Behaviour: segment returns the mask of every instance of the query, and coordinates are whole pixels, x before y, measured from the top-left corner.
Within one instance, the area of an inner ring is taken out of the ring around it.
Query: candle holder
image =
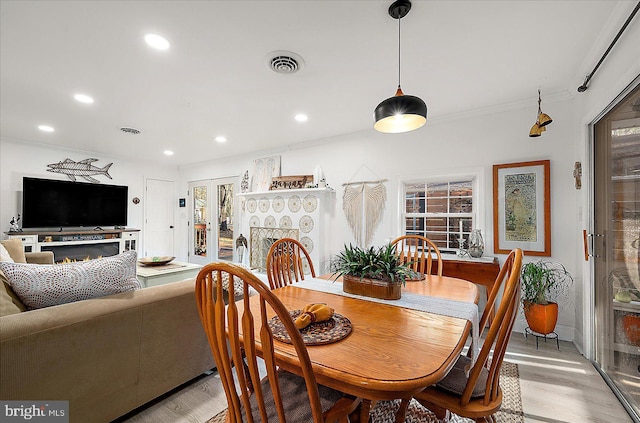
[[[469,256],[468,252],[464,247],[465,242],[465,238],[461,236],[462,237],[457,238],[457,243],[458,241],[459,246],[455,254],[459,257]]]

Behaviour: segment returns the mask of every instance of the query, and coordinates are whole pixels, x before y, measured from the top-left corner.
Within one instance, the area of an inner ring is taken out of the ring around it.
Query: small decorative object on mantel
[[[284,176],[272,177],[271,185],[269,189],[272,190],[295,189],[299,189],[307,187],[309,182],[313,181],[313,175],[296,175],[292,176]]]
[[[314,171],[313,180],[315,187],[324,188],[326,187],[326,179],[323,172],[322,168],[318,165],[315,169]]]
[[[249,186],[249,175],[248,170],[246,170],[242,179],[241,184],[241,192],[244,193],[248,192]]]
[[[91,177],[91,175],[103,175],[111,179],[112,179],[108,172],[113,163],[112,162],[101,168],[100,168],[91,164],[99,159],[91,158],[86,159],[76,162],[68,158],[64,159],[66,160],[56,163],[48,164],[49,169],[46,170],[50,172],[65,174],[70,180],[75,182],[77,176],[82,178],[89,182],[96,183],[100,182],[96,179]]]
[[[10,232],[22,232],[22,230],[19,225],[21,218],[19,213],[17,219],[14,217],[13,216],[10,222]]]

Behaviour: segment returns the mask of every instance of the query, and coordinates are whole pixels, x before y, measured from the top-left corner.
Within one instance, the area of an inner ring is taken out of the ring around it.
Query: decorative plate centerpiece
[[[336,342],[348,336],[352,330],[352,325],[349,319],[342,315],[337,313],[333,313],[332,317],[325,321],[321,322],[313,323],[303,329],[300,330],[305,345],[321,345]],[[289,336],[278,316],[275,316],[267,322],[272,331],[274,339],[290,344],[291,341]],[[299,316],[303,310],[291,310],[289,312],[293,321]]]

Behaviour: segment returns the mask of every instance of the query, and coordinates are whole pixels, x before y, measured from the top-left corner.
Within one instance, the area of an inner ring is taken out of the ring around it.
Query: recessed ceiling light
[[[170,47],[170,43],[163,37],[159,35],[155,34],[146,34],[144,38],[147,44],[153,48],[159,50],[166,50]]]
[[[301,114],[296,114],[294,118],[295,118],[296,121],[301,122],[305,122],[308,120],[308,116],[305,114],[299,113]]]
[[[225,143],[227,141],[226,137],[222,136],[217,136],[215,137],[215,141],[216,141],[220,143]]]
[[[75,94],[74,97],[76,101],[87,104],[91,104],[94,103],[94,99],[91,97],[87,95],[83,94]]]
[[[174,152],[169,150],[165,150],[164,153],[165,155],[170,156],[174,155]]]
[[[38,129],[44,132],[54,132],[55,130],[54,128],[48,125],[40,125],[39,124]]]

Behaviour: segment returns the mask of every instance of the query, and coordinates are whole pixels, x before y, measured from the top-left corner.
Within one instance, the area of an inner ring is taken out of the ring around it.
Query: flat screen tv
[[[22,228],[100,227],[105,226],[127,226],[128,186],[121,186],[23,177],[22,212]]]

